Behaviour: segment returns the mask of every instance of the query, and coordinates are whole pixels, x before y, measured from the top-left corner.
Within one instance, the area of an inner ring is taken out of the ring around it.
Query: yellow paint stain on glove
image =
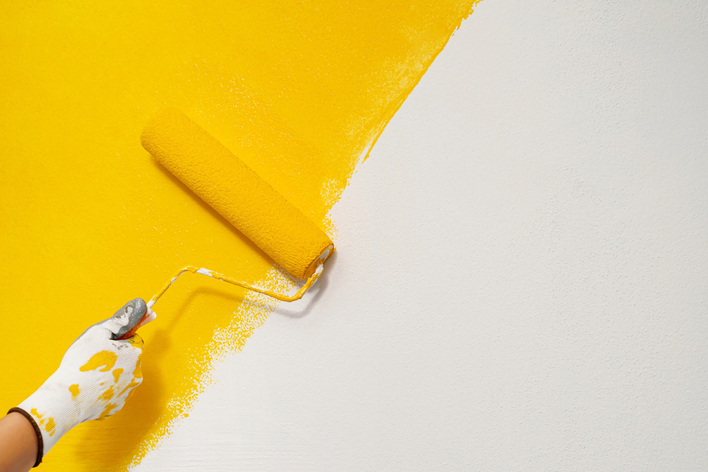
[[[119,379],[121,374],[122,374],[123,370],[122,368],[118,368],[118,369],[113,370],[114,379],[115,383],[117,383]]]
[[[14,269],[0,273],[0,290],[5,310],[26,315],[4,319],[4,329],[19,334],[0,346],[0,357],[26,360],[4,365],[4,376],[14,387],[0,391],[0,401],[9,409],[44,382],[60,363],[62,354],[83,329],[114,311],[116,303],[139,296],[150,298],[179,267],[194,264],[237,276],[250,283],[278,284],[271,261],[160,166],[140,145],[139,136],[149,117],[164,104],[174,105],[206,130],[331,236],[334,229],[327,216],[360,161],[463,19],[470,14],[477,0],[403,0],[238,2],[185,0],[177,3],[118,0],[65,2],[50,0],[42,2],[5,2],[0,20],[3,65],[0,69],[0,143],[4,157],[0,181],[0,260]],[[184,277],[156,306],[160,319],[142,329],[145,379],[130,402],[108,421],[83,423],[65,436],[43,461],[43,471],[118,471],[138,463],[185,416],[210,381],[211,367],[223,355],[242,348],[255,328],[261,325],[276,304],[261,298],[258,304],[242,304],[243,292],[204,277]]]
[[[46,420],[44,419],[44,415],[40,414],[38,410],[36,408],[32,408],[30,412],[37,420],[40,425],[41,426]]]
[[[78,384],[72,384],[71,386],[70,384],[69,390],[72,395],[72,399],[75,401],[80,393],[80,390]]]
[[[56,424],[53,418],[49,418],[47,421],[45,428],[48,433],[49,433],[51,437],[55,432]]]
[[[94,370],[98,370],[101,366],[100,372],[106,372],[112,369],[117,359],[117,355],[110,351],[102,351],[93,355],[86,364],[78,369],[82,372],[86,372]]]
[[[99,401],[108,401],[112,399],[114,395],[113,385],[111,387],[104,391],[98,398]]]
[[[54,431],[53,431],[56,427],[56,423],[52,417],[46,418],[45,415],[39,413],[39,412],[36,408],[32,408],[30,412],[36,420],[40,428],[44,427],[45,430],[52,436]]]
[[[106,418],[106,417],[110,416],[112,410],[118,406],[117,404],[111,403],[113,404],[108,404],[102,412],[99,418],[100,419]]]

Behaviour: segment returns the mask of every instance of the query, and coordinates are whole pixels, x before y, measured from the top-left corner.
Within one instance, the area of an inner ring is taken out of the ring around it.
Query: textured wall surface
[[[197,118],[228,147],[241,150],[290,196],[317,202],[313,215],[331,230],[326,212],[348,180],[317,172],[344,157],[359,169],[329,214],[338,251],[307,299],[239,318],[226,329],[240,296],[192,278],[156,308],[161,318],[145,328],[146,356],[154,360],[135,402],[114,418],[78,428],[46,461],[46,470],[119,470],[153,438],[156,447],[134,470],[294,471],[369,470],[682,470],[708,471],[708,92],[708,6],[704,1],[620,2],[484,0],[461,26],[384,131],[365,163],[336,151],[364,149],[471,6],[435,18],[432,0],[402,14],[384,2],[371,2],[375,9],[343,14],[337,1],[324,13],[316,3],[288,3],[303,19],[267,2],[240,2],[227,13],[194,0],[173,7],[142,2],[7,4],[23,25],[0,29],[5,65],[0,71],[6,99],[0,102],[3,157],[0,223],[2,260],[14,267],[0,276],[4,306],[3,378],[2,402],[18,401],[49,373],[79,328],[138,294],[149,297],[179,265],[204,262],[227,273],[254,267],[253,279],[268,273],[271,266],[149,160],[136,138],[151,109],[169,98]],[[214,385],[188,383],[211,361],[209,346],[242,345],[209,373]],[[301,29],[316,15],[334,15],[339,23]],[[129,249],[146,254],[139,271]],[[403,70],[408,74],[402,83],[385,81]],[[298,186],[302,175],[322,186]],[[8,314],[41,313],[41,317],[15,318]],[[33,351],[46,358],[27,364]],[[318,55],[333,46],[335,55]]]
[[[293,282],[262,252],[164,168],[140,144],[140,135],[149,117],[166,104],[179,108],[326,232],[335,232],[329,213],[363,157],[459,25],[471,12],[477,0],[360,0],[356,2],[284,0],[146,2],[142,0],[49,0],[35,3],[5,2],[0,19],[0,48],[2,52],[0,116],[0,236],[0,297],[3,301],[2,330],[9,334],[0,345],[0,358],[14,361],[0,364],[0,377],[7,382],[0,392],[0,407],[17,406],[55,370],[66,348],[84,330],[135,297],[151,298],[182,266],[196,265],[271,289],[291,288]],[[204,276],[182,276],[155,307],[160,320],[139,331],[146,343],[142,363],[144,382],[124,408],[105,422],[89,422],[68,432],[44,459],[43,471],[125,471],[161,444],[213,379],[212,368],[222,357],[240,350],[277,304]]]
[[[319,289],[298,305],[280,306],[252,336],[243,351],[226,360],[215,373],[218,383],[206,391],[187,420],[136,470],[541,470],[708,470],[708,190],[708,64],[708,10],[704,2],[523,2],[484,0],[454,36],[392,121],[332,211],[339,251]]]

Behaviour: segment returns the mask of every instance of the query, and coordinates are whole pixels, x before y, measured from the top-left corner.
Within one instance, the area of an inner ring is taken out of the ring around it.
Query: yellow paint
[[[122,368],[120,368],[113,370],[113,374],[115,383],[117,383],[119,379],[121,374],[122,374],[123,370]]]
[[[126,398],[126,402],[130,400],[132,398],[136,391],[136,389],[133,389],[132,391],[131,389]],[[185,414],[185,417],[189,416],[187,415],[189,414]]]
[[[36,408],[31,408],[30,412],[33,416],[40,426],[44,424],[45,420],[44,415],[40,414]]]
[[[109,351],[101,351],[92,356],[86,364],[78,369],[82,372],[86,372],[94,370],[99,370],[99,367],[101,372],[106,372],[113,368],[117,359],[117,355],[113,352]]]
[[[0,294],[7,311],[25,315],[3,319],[5,331],[32,334],[32,341],[17,335],[0,346],[2,358],[23,358],[25,362],[4,365],[3,373],[14,387],[0,391],[0,399],[6,408],[17,405],[55,371],[68,345],[89,326],[107,317],[133,297],[150,298],[179,267],[197,264],[273,290],[289,282],[272,269],[273,262],[157,164],[140,144],[139,136],[149,117],[164,104],[176,105],[330,235],[334,229],[327,216],[363,156],[460,23],[471,12],[476,0],[340,1],[218,2],[71,1],[50,0],[41,2],[5,2],[0,20],[0,46],[3,52],[0,70],[0,142],[3,158],[0,176],[0,259],[14,270],[0,273]],[[210,381],[210,367],[226,354],[242,348],[255,328],[261,325],[275,306],[270,299],[256,297],[258,304],[242,304],[243,291],[213,279],[187,274],[157,303],[158,320],[142,328],[144,381],[123,410],[106,421],[83,424],[66,435],[43,461],[43,471],[125,470],[132,463],[138,463],[184,417]]]
[[[124,395],[122,394],[126,392],[125,391],[137,386],[141,384],[133,378],[130,383],[124,388],[123,388],[119,394],[120,395]]]
[[[133,377],[136,378],[142,378],[143,376],[141,367],[142,365],[142,360],[143,359],[139,358],[136,364],[136,366],[133,373]]]
[[[40,414],[36,408],[31,408],[30,412],[35,419],[37,423],[40,428],[44,427],[47,432],[52,436],[55,432],[56,424],[54,418],[50,417],[46,419],[44,414]]]
[[[112,410],[116,408],[118,404],[112,403],[107,405],[106,406],[100,415],[99,418],[104,418],[110,415]]]
[[[45,429],[49,434],[52,437],[55,432],[55,430],[56,424],[53,418],[49,418],[46,424]]]
[[[72,384],[69,388],[69,390],[72,395],[72,399],[75,401],[80,393],[80,390],[78,384]]]
[[[102,393],[98,398],[98,400],[104,401],[108,401],[113,398],[114,394],[113,386],[111,386]]]

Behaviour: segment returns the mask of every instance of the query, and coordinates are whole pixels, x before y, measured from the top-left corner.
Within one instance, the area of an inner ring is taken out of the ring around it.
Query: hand
[[[148,309],[144,301],[138,298],[127,303],[110,318],[87,329],[67,350],[57,371],[33,394],[19,405],[20,409],[31,416],[40,430],[38,460],[51,449],[64,434],[81,422],[108,417],[121,409],[132,392],[142,382],[141,359],[143,341],[137,334],[125,340],[118,339],[136,327],[154,319],[154,313]]]

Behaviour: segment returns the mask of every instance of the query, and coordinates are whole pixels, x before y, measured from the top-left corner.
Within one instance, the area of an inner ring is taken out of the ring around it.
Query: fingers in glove
[[[116,340],[128,332],[141,321],[147,310],[147,306],[144,300],[139,298],[130,301],[118,310],[110,318],[90,327],[86,332],[101,331],[100,337],[104,337],[108,339]],[[92,334],[94,337],[96,334]]]
[[[144,345],[144,341],[143,340],[138,334],[135,334],[131,337],[127,338],[123,340],[118,340],[114,342],[117,343],[127,343],[136,348],[141,349],[142,349]]]
[[[129,338],[135,335],[138,329],[156,319],[156,313],[149,308],[148,308],[146,313],[143,317],[139,323],[126,333],[119,337],[118,340],[124,340]]]

